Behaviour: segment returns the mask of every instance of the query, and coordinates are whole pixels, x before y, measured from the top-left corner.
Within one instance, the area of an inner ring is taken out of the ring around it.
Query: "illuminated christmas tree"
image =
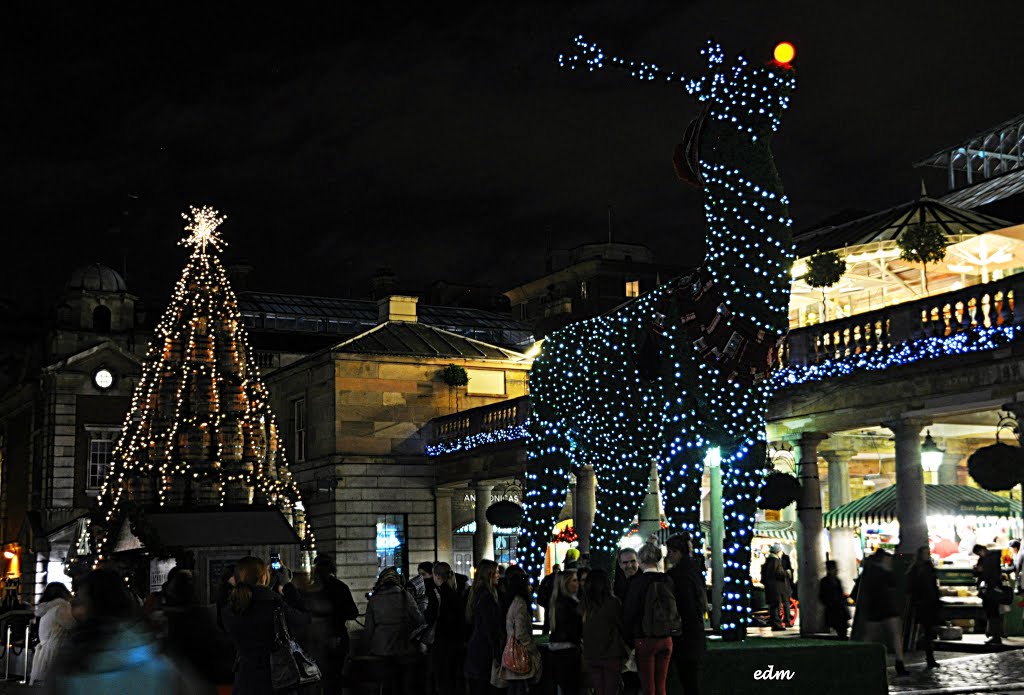
[[[589,547],[596,563],[607,564],[643,502],[652,462],[658,469],[666,514],[673,532],[687,530],[699,539],[701,484],[705,461],[722,467],[724,547],[711,550],[724,556],[724,596],[720,628],[727,639],[742,639],[750,612],[750,546],[759,491],[766,467],[765,413],[776,384],[768,378],[777,363],[778,347],[788,328],[790,273],[794,254],[787,200],[769,147],[795,85],[791,46],[766,65],[753,65],[739,56],[729,64],[721,47],[711,42],[705,50],[706,72],[691,79],[647,63],[616,58],[578,36],[573,54],[559,58],[563,68],[593,70],[618,67],[641,81],[680,85],[702,104],[701,114],[687,129],[684,144],[676,147],[674,162],[678,177],[703,189],[707,236],[703,265],[643,295],[616,312],[566,327],[547,338],[531,372],[530,460],[524,503],[524,565],[535,574],[566,491],[570,473],[581,466],[592,466],[597,480],[597,509]]]
[[[153,334],[108,475],[99,496],[94,535],[99,559],[112,552],[125,519],[144,508],[194,508],[251,505],[278,506],[302,537],[306,530],[298,491],[291,478],[265,386],[252,359],[236,298],[217,253],[226,245],[217,227],[225,220],[211,207],[191,208],[185,229],[190,234],[178,244],[193,248],[170,303]]]

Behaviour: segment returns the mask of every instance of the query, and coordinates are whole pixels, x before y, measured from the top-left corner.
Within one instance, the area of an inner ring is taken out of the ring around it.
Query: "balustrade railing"
[[[783,366],[808,366],[853,355],[874,352],[928,337],[945,337],[981,327],[987,328],[1024,323],[1024,306],[1016,307],[1015,298],[1024,296],[1024,274],[1018,274],[1000,280],[852,316],[790,331],[782,352]]]
[[[517,425],[525,424],[530,414],[530,403],[528,395],[493,404],[472,409],[451,415],[433,419],[430,424],[431,430],[428,434],[428,444],[433,445],[482,433],[492,432]]]

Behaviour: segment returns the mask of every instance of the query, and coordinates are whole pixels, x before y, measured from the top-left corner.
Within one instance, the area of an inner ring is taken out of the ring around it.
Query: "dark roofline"
[[[1024,114],[1018,114],[1018,115],[991,127],[981,130],[951,146],[944,148],[913,163],[913,167],[921,167],[926,166],[941,167],[946,165],[934,163],[936,160],[966,146],[972,142],[986,137],[990,135],[996,134],[1000,131],[1010,127],[1024,125]]]

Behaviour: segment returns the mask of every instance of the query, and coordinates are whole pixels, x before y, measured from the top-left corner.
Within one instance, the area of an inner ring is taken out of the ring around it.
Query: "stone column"
[[[820,487],[818,468],[818,444],[827,438],[827,434],[816,432],[805,432],[790,440],[796,447],[798,476],[801,486],[801,496],[797,503],[798,529],[798,576],[800,603],[800,636],[808,636],[824,631],[823,611],[818,596],[819,579],[824,575],[823,530]]]
[[[449,488],[436,488],[435,493],[435,560],[453,565],[454,561],[453,552],[453,531],[452,506],[453,490]]]
[[[849,592],[856,577],[856,558],[857,536],[854,528],[842,527],[828,529],[830,552],[830,558],[836,562],[840,579],[845,589]],[[829,512],[851,501],[849,470],[849,460],[857,453],[853,450],[821,451],[821,455],[828,463]]]
[[[943,462],[940,464],[937,475],[937,483],[941,485],[959,485],[958,466],[962,457],[960,453],[952,453],[946,452],[943,457]]]
[[[482,559],[494,560],[494,547],[493,528],[486,516],[486,511],[490,504],[494,484],[483,481],[476,481],[474,485],[475,497],[475,515],[476,529],[473,542],[474,555],[473,560],[475,565]]]
[[[578,536],[578,546],[581,554],[589,554],[590,548],[589,544],[596,511],[596,477],[592,466],[587,465],[581,467],[576,475],[576,494],[578,506],[574,511],[574,523]]]
[[[900,527],[897,553],[903,555],[913,555],[918,548],[928,544],[928,532],[926,518],[926,501],[924,475],[920,457],[921,431],[928,423],[905,418],[882,423],[883,427],[890,429],[895,434],[895,458],[897,497],[897,518]]]

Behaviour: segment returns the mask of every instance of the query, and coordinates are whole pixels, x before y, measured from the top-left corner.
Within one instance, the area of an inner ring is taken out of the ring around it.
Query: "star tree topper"
[[[179,241],[179,245],[195,247],[195,251],[202,255],[206,255],[206,247],[209,243],[215,250],[220,251],[222,247],[227,245],[226,241],[220,237],[219,226],[227,219],[227,215],[221,216],[217,210],[210,206],[204,206],[200,208],[191,205],[189,214],[182,213],[182,217],[187,223],[184,228],[190,235]]]

